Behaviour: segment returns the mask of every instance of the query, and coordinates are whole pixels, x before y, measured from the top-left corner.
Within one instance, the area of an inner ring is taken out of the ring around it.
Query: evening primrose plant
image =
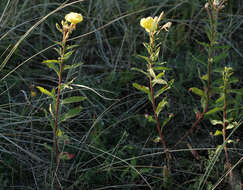
[[[66,141],[68,141],[68,137],[63,131],[60,127],[60,124],[68,119],[78,115],[81,111],[82,107],[80,106],[70,109],[66,112],[63,113],[64,107],[68,104],[80,102],[86,99],[82,96],[72,96],[61,100],[61,95],[65,89],[72,89],[71,85],[74,79],[66,83],[62,83],[63,72],[68,70],[73,69],[81,65],[81,63],[70,65],[66,63],[68,59],[72,56],[74,49],[78,45],[72,45],[70,46],[66,44],[67,40],[72,32],[76,27],[77,24],[83,21],[83,16],[78,13],[71,12],[65,16],[65,21],[61,21],[61,26],[56,22],[56,27],[58,31],[62,33],[62,42],[56,42],[58,47],[53,49],[58,53],[58,59],[46,60],[42,62],[51,69],[57,74],[58,80],[57,90],[54,88],[50,91],[40,86],[36,87],[42,92],[51,98],[52,102],[49,106],[49,115],[47,112],[47,116],[50,122],[50,124],[53,130],[53,142],[54,142],[52,150],[54,150],[55,160],[55,165],[56,165],[54,177],[54,184],[56,184],[56,189],[59,189],[60,185],[58,181],[58,170],[60,159],[72,159],[73,155],[63,151],[64,147],[60,148],[59,145]]]
[[[208,56],[207,61],[202,60],[196,56],[193,56],[193,58],[204,66],[206,66],[207,73],[200,77],[201,81],[203,85],[201,89],[196,87],[191,88],[188,90],[197,95],[201,97],[201,103],[202,111],[196,111],[196,119],[191,128],[176,144],[175,146],[183,142],[186,137],[192,133],[193,129],[197,127],[201,120],[205,119],[205,116],[216,112],[221,110],[214,107],[210,110],[210,104],[212,93],[215,91],[214,86],[216,86],[212,84],[212,75],[215,71],[216,65],[225,59],[228,55],[229,46],[221,45],[219,42],[219,33],[217,29],[219,24],[218,19],[219,12],[223,9],[227,1],[228,0],[208,0],[204,7],[207,13],[208,19],[208,27],[205,27],[205,31],[207,35],[209,41],[208,43],[197,41],[200,46],[204,47],[207,52],[208,52]]]
[[[173,80],[169,81],[169,82],[164,79],[165,71],[170,69],[166,67],[165,68],[164,63],[160,63],[158,59],[160,50],[160,43],[158,43],[158,34],[163,30],[168,31],[168,29],[171,25],[171,21],[162,26],[163,27],[159,26],[159,22],[163,19],[164,12],[162,12],[159,17],[149,17],[140,19],[140,24],[145,30],[149,36],[149,43],[143,43],[148,53],[148,56],[137,55],[146,61],[147,70],[145,71],[141,69],[137,68],[133,68],[133,69],[142,73],[147,77],[149,82],[149,86],[144,86],[133,82],[133,86],[137,89],[147,94],[148,98],[152,105],[153,111],[153,116],[149,117],[151,119],[155,121],[157,129],[159,136],[155,141],[161,141],[166,155],[167,165],[167,170],[170,171],[170,157],[164,138],[163,133],[163,129],[166,124],[172,116],[170,114],[169,118],[165,119],[162,125],[159,120],[159,116],[164,107],[168,104],[166,97],[161,96],[164,92],[171,88],[172,84],[173,84]]]

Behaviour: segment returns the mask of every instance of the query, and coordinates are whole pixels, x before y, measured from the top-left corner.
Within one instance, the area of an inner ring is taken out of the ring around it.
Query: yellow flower
[[[57,131],[57,135],[58,137],[62,137],[63,136],[63,132],[59,129]]]
[[[80,14],[72,12],[71,12],[65,16],[65,20],[75,25],[78,23],[83,21],[83,16]]]
[[[140,22],[140,25],[148,32],[152,32],[156,31],[158,24],[158,18],[146,17],[148,18],[142,18]]]

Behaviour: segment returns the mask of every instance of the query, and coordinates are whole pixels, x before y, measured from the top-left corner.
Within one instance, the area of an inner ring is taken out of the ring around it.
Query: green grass
[[[196,117],[193,110],[200,110],[200,99],[187,90],[192,87],[201,87],[198,70],[202,73],[206,73],[206,68],[192,57],[196,56],[207,61],[207,51],[195,41],[208,41],[204,30],[207,25],[207,17],[203,0],[192,1],[126,0],[99,0],[82,1],[62,7],[62,3],[69,3],[74,1],[25,0],[24,2],[3,0],[0,5],[0,189],[51,189],[53,160],[51,152],[47,145],[52,146],[52,131],[44,111],[49,109],[50,100],[36,89],[37,97],[30,99],[31,85],[43,86],[49,90],[57,85],[56,74],[40,63],[44,60],[57,58],[53,49],[55,45],[54,41],[60,41],[60,36],[55,27],[55,23],[60,21],[71,11],[83,13],[84,20],[72,34],[69,44],[75,44],[79,45],[68,64],[83,62],[82,66],[68,72],[65,77],[66,81],[76,77],[74,88],[65,92],[64,96],[84,96],[88,99],[81,104],[84,108],[80,115],[65,122],[61,127],[71,143],[65,145],[65,149],[74,154],[74,158],[61,163],[59,179],[63,188],[68,190],[87,189],[163,189],[164,178],[163,173],[163,167],[166,163],[165,156],[161,144],[152,142],[157,136],[156,127],[145,119],[144,114],[152,115],[152,109],[150,103],[142,94],[132,87],[132,82],[144,83],[145,79],[141,74],[131,70],[132,67],[145,68],[145,64],[136,55],[145,53],[142,43],[148,38],[139,24],[141,18],[151,15],[159,15],[162,9],[166,13],[164,22],[172,21],[173,25],[169,32],[162,39],[160,60],[167,60],[167,66],[173,69],[166,74],[167,79],[175,78],[175,84],[167,95],[170,106],[162,113],[163,117],[173,112],[174,116],[164,130],[165,139],[171,154],[172,173],[171,178],[172,190],[195,189],[211,189],[220,182],[216,189],[224,189],[228,188],[226,181],[218,182],[226,173],[223,167],[225,163],[225,154],[212,155],[218,144],[222,144],[222,138],[210,136],[210,132],[214,132],[220,126],[213,126],[207,118],[201,122],[196,131],[184,140],[186,141],[173,149],[173,147],[178,141],[190,128]],[[240,0],[229,0],[227,5],[220,14],[218,27],[220,43],[230,46],[229,53],[226,59],[219,63],[218,67],[231,66],[234,70],[234,75],[239,81],[233,85],[234,89],[242,89],[242,13],[243,7]],[[228,149],[231,159],[235,185],[239,184],[242,173],[242,162],[238,162],[242,157],[242,131],[240,126],[231,134],[231,138],[239,142],[230,145]],[[232,95],[236,107],[242,107],[242,95]],[[193,148],[200,156],[200,161],[196,160],[185,142],[189,142]],[[242,108],[233,115],[235,120],[242,123]],[[214,79],[219,78],[219,74],[213,74]],[[218,113],[214,116],[221,118],[222,114]]]

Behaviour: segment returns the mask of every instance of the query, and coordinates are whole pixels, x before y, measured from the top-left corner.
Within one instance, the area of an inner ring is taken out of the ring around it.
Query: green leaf
[[[62,42],[54,41],[55,43],[56,44],[60,46],[64,45],[63,44]]]
[[[169,117],[166,118],[163,122],[161,128],[162,131],[165,126],[171,119],[171,118],[175,115],[171,113],[170,115],[169,113]]]
[[[150,55],[152,51],[152,49],[149,43],[143,43],[143,44],[147,50]]]
[[[216,45],[215,44],[214,49],[221,49],[225,51],[229,50],[230,48],[230,46],[228,45]]]
[[[195,87],[193,87],[188,90],[191,91],[195,94],[198,95],[203,98],[206,99],[206,97],[203,91],[204,90],[199,89]]]
[[[168,101],[167,103],[166,98],[163,98],[162,102],[161,100],[157,107],[156,112],[157,115],[159,115],[159,114],[163,109],[167,104],[168,106]]]
[[[70,59],[69,58],[72,54],[74,51],[75,50],[72,50],[64,54],[63,59],[64,60]]]
[[[145,60],[146,60],[147,63],[150,63],[151,61],[149,57],[144,56],[140,55],[136,55],[139,57]]]
[[[223,145],[218,145],[216,148],[215,154],[219,153],[218,152],[219,150],[220,152],[220,150],[222,146]]]
[[[58,54],[60,57],[62,53],[62,49],[60,48],[54,48],[54,49]]]
[[[202,60],[197,57],[196,58],[193,54],[192,57],[192,58],[199,63],[205,66],[207,66],[207,63],[206,62]]]
[[[230,78],[228,83],[230,84],[233,83],[238,83],[239,81],[240,80],[234,77],[233,77],[231,78]]]
[[[157,60],[159,55],[160,50],[160,46],[154,53],[152,56],[152,58],[151,58],[153,62]]]
[[[62,61],[58,60],[44,60],[46,61],[42,61],[42,63],[60,63]]]
[[[218,130],[216,130],[214,134],[214,136],[222,135],[223,134],[222,131]]]
[[[137,84],[138,83],[133,83],[133,87],[134,87],[139,90],[147,94],[150,94],[149,88],[145,86]]]
[[[53,98],[54,99],[55,99],[55,95],[51,93],[51,92],[40,86],[35,87],[37,88],[43,93]]]
[[[88,99],[86,97],[82,96],[72,96],[74,97],[64,98],[66,99],[62,100],[62,104],[66,104],[80,102],[86,100],[84,99]]]
[[[82,62],[79,63],[70,65],[66,65],[64,66],[64,70],[67,70],[76,68],[83,64]]]
[[[201,79],[207,81],[208,79],[208,74],[206,74],[202,76]]]
[[[228,52],[223,52],[217,56],[213,57],[213,61],[216,63],[218,63],[222,60],[223,60],[228,56]]]
[[[48,150],[52,152],[53,152],[53,148],[50,146],[46,144],[48,143],[43,143],[43,146]]]
[[[214,125],[219,125],[217,124],[223,125],[223,122],[218,120],[210,120],[211,124]]]
[[[57,74],[59,77],[60,74],[58,66],[54,63],[46,63],[46,64],[49,68],[54,70]]]
[[[209,48],[210,46],[210,44],[203,42],[201,42],[197,40],[195,40],[195,41],[206,48]]]
[[[57,22],[56,25],[57,30],[61,32],[62,34],[63,31]]]
[[[157,66],[152,68],[155,70],[163,70],[161,71],[169,70],[173,70],[170,68],[161,66]]]
[[[164,71],[160,73],[155,77],[158,79],[162,78],[164,76],[165,72],[166,71]]]
[[[67,46],[66,50],[72,49],[79,46],[80,45],[71,45]]]
[[[241,95],[243,95],[243,88],[239,89],[231,89],[227,92],[231,93],[235,93]]]
[[[148,71],[153,78],[156,78],[156,76],[152,68],[149,68]]]
[[[223,107],[216,107],[212,109],[205,113],[205,116],[211,115],[218,112],[223,110]]]
[[[162,79],[153,78],[155,79],[152,80],[153,86],[156,84],[167,84],[167,81],[166,81]]]
[[[169,81],[167,85],[156,92],[154,96],[156,100],[157,96],[158,97],[164,92],[170,89],[173,83],[174,83],[174,79],[173,79]]]
[[[70,110],[62,116],[61,117],[59,121],[59,123],[66,121],[66,120],[76,116],[81,112],[83,108],[80,106],[75,108],[74,108]]]
[[[131,70],[134,70],[142,73],[148,77],[149,77],[149,74],[142,70],[143,69],[135,68],[131,68]]]
[[[217,105],[218,104],[224,101],[224,94],[222,94],[216,101]]]

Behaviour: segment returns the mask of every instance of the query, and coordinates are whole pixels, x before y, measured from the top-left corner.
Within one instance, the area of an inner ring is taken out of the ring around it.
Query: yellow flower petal
[[[75,25],[78,23],[83,21],[83,16],[80,14],[72,12],[71,12],[65,16],[65,20]]]
[[[157,23],[155,18],[154,20],[152,17],[148,17],[146,18],[142,18],[140,21],[140,25],[148,32],[152,32],[156,31],[157,27]]]

